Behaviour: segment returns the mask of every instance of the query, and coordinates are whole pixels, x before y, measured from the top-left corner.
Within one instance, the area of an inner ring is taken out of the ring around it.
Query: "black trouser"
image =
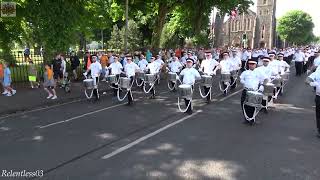
[[[152,97],[155,97],[156,92],[155,87],[155,83],[151,90]]]
[[[235,89],[236,88],[236,84],[235,80],[237,80],[232,76],[230,77],[231,81],[231,85],[232,83],[231,89]]]
[[[281,90],[282,91],[283,82],[281,82],[281,87],[278,87],[276,88],[278,92],[279,90],[279,95],[283,95],[282,94]],[[276,93],[276,92],[275,91],[275,93]]]
[[[244,105],[244,110],[243,107],[243,105],[246,98],[246,94],[247,90],[245,88],[242,92],[241,99],[241,109],[243,109],[244,112],[245,111],[248,117],[251,118],[253,117],[255,109],[255,107]],[[245,119],[245,120],[249,121],[246,119]]]
[[[246,61],[242,61],[241,67],[241,71],[245,71],[246,69]]]
[[[317,94],[315,99],[316,107],[316,122],[318,133],[320,133],[320,96],[318,95]]]
[[[284,59],[282,59],[290,65],[289,57],[284,57]]]
[[[93,93],[96,98],[97,101],[99,98],[98,89],[96,88],[94,88]],[[99,77],[95,77],[96,83],[97,87],[98,85],[98,83]]]
[[[268,100],[264,100],[263,98],[262,102],[262,106],[267,106],[267,104],[272,98],[272,96],[268,96],[267,99]],[[265,109],[266,109],[266,108],[265,107]]]
[[[224,93],[226,96],[227,92],[227,87],[229,86],[225,85],[225,82],[224,81],[220,82],[222,83],[222,86],[224,90]]]
[[[296,74],[296,76],[301,76],[302,74],[303,66],[303,62],[295,62]]]
[[[209,92],[210,91],[210,87],[206,87],[205,85],[203,88],[204,88],[204,91],[206,96],[208,94],[208,96],[206,97],[206,99],[209,102],[210,101],[211,92]],[[208,93],[209,93],[209,94]]]
[[[115,97],[117,95],[118,87],[119,86],[114,83],[112,83],[112,87],[115,89],[113,89],[114,95]],[[119,74],[117,75],[116,76],[116,81],[119,82],[120,74]]]
[[[127,96],[128,98],[128,104],[132,104],[133,100],[132,96],[132,92],[131,87],[130,89]],[[132,75],[130,78],[130,86],[133,82],[134,78]]]

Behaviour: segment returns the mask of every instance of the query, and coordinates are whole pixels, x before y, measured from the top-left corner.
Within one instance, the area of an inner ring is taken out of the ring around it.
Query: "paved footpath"
[[[199,96],[199,92],[195,91],[195,113],[190,116],[177,112],[176,93],[169,92],[165,84],[158,87],[158,98],[150,101],[141,90],[136,90],[134,96],[136,101],[134,107],[128,107],[108,95],[102,97],[101,101],[95,102],[84,100],[29,112],[19,113],[6,117],[0,118],[0,169],[29,170],[43,169],[45,173],[41,179],[96,180],[135,179],[140,180],[147,179],[208,179],[231,180],[316,180],[320,179],[320,168],[318,164],[320,157],[320,140],[315,137],[314,91],[303,83],[304,77],[292,77],[283,94],[268,114],[259,113],[258,118],[261,124],[251,127],[242,124],[242,113],[240,109],[240,86],[225,98],[218,91],[216,81],[214,91],[214,102],[207,106]]]

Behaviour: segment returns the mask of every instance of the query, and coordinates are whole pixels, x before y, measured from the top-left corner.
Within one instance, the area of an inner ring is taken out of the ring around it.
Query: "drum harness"
[[[96,84],[92,90],[91,91],[90,95],[88,95],[87,90],[86,88],[85,91],[85,95],[87,99],[91,99],[93,95],[93,92],[96,86],[97,92],[98,97],[99,95],[98,87],[99,79],[98,77],[98,82],[96,82]],[[84,75],[85,79],[88,79],[87,75]]]
[[[243,110],[244,115],[247,121],[252,121],[252,119],[255,123],[255,118],[258,114],[262,108],[262,106],[254,106],[247,104],[246,100],[243,104],[242,108]],[[247,114],[246,113],[245,109],[244,108],[245,105],[247,105],[255,108],[254,113],[252,117],[253,118],[249,118]],[[251,89],[247,89],[247,91],[253,90]]]
[[[177,78],[176,82],[175,80],[175,85],[172,87],[170,87],[170,81],[167,82],[168,87],[170,91],[171,91],[175,90],[173,89],[176,88],[177,81],[181,82],[179,83],[182,84],[180,78]],[[176,74],[178,77],[180,76],[176,73]]]
[[[191,99],[189,101],[188,105],[187,105],[186,109],[182,110],[180,104],[180,96],[178,96],[178,107],[180,112],[185,113],[188,109],[191,104],[192,100],[192,96]],[[191,94],[193,94],[193,88],[191,88]],[[192,85],[191,87],[193,87]]]
[[[210,101],[212,98],[212,87],[213,86],[209,87],[209,90],[207,94],[205,95],[203,95],[201,88],[201,86],[199,86],[200,97],[201,96],[203,98],[207,98],[210,94]],[[212,78],[213,78],[213,77],[212,76]]]
[[[130,86],[130,88],[128,88],[126,93],[124,97],[122,99],[120,96],[120,91],[121,87],[118,86],[117,97],[120,102],[124,100],[128,95],[128,94],[131,90],[132,87],[134,83],[134,80],[133,80]],[[133,101],[133,97],[131,92],[130,95]],[[120,78],[119,79],[120,81]]]
[[[148,83],[150,84],[150,87],[148,91],[146,89],[146,83],[147,82],[143,81],[145,85],[144,85],[143,89],[146,94],[150,93],[150,92],[155,85],[157,81],[159,78],[158,73],[153,75],[157,76],[156,77],[155,79],[152,83]]]

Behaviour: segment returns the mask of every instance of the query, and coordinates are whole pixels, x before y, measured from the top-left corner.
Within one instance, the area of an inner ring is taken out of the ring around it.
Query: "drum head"
[[[180,85],[177,87],[184,89],[191,88],[191,85],[183,84],[181,85]]]
[[[93,82],[93,79],[86,79],[84,80],[82,81],[84,82]]]

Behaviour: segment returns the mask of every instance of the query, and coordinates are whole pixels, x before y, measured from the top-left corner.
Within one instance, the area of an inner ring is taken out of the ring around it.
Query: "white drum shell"
[[[264,94],[253,91],[247,91],[246,94],[245,104],[250,105],[248,106],[261,107],[262,105],[263,95]]]
[[[132,79],[125,77],[121,77],[120,80],[120,87],[124,89],[129,89],[130,87],[130,80]]]
[[[145,74],[145,82],[148,83],[154,83],[156,79],[156,75],[154,74]]]
[[[277,78],[272,81],[272,82],[275,86],[276,87],[281,87],[282,78],[281,80],[281,78]]]
[[[168,80],[172,82],[175,82],[177,79],[176,80],[177,74],[173,72],[169,72],[168,75]]]
[[[87,89],[93,89],[94,87],[94,80],[92,79],[87,79],[83,80],[83,86]]]
[[[230,82],[231,81],[230,76],[232,75],[228,74],[221,74],[221,81],[226,82]]]
[[[290,74],[288,73],[284,73],[286,74],[281,75],[281,77],[283,80],[284,81],[288,81],[289,79]]]
[[[107,77],[107,81],[110,83],[116,83],[117,82],[116,77],[116,75],[108,75]]]
[[[266,96],[273,96],[274,92],[275,85],[271,83],[268,83],[264,85],[264,90],[263,94]]]
[[[201,78],[201,85],[204,86],[208,87],[212,87],[213,81],[213,80],[212,76],[204,75],[202,75]]]
[[[178,90],[179,97],[184,98],[191,99],[193,94],[192,88],[191,85],[187,85],[183,84],[185,85],[179,85]]]

